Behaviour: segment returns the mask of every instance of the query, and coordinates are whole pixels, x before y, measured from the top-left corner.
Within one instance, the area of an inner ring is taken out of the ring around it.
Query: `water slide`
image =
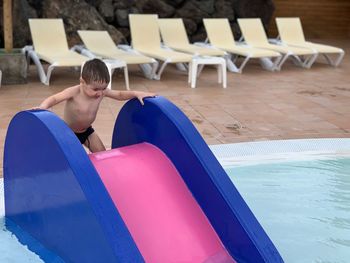
[[[120,213],[146,262],[185,262],[189,259],[193,262],[233,262],[230,258],[210,224],[173,165],[163,152],[150,144],[142,143],[92,155],[90,157],[115,205]]]
[[[174,105],[162,97],[146,99],[144,107],[136,100],[131,100],[122,108],[115,123],[111,150],[88,155],[75,136],[62,120],[49,111],[26,111],[18,113],[10,123],[5,142],[4,162],[5,210],[7,220],[13,222],[66,262],[120,262],[181,263],[283,262],[282,258],[198,132],[184,114]]]

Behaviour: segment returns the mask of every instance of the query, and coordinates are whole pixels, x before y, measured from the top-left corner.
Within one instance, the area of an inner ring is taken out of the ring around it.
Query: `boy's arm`
[[[143,103],[144,105],[143,98],[148,97],[155,97],[156,95],[155,93],[151,93],[138,91],[118,91],[107,89],[105,92],[105,96],[111,98],[118,100],[128,100],[133,98],[137,98],[143,106]]]
[[[47,98],[36,108],[34,109],[48,109],[57,104],[64,101],[69,99],[73,97],[79,90],[79,86],[75,86],[75,87],[68,88],[62,91]]]

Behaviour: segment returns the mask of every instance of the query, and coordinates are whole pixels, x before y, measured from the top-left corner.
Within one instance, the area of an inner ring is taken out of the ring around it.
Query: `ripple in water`
[[[296,263],[326,262],[339,263],[349,262],[350,256],[350,158],[337,158],[337,159],[290,162],[244,166],[232,168],[226,170],[232,180],[280,252],[285,262]]]

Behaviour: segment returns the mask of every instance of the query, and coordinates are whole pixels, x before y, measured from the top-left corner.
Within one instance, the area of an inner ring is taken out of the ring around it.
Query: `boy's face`
[[[108,83],[94,82],[92,82],[88,84],[81,78],[80,81],[80,83],[82,87],[84,92],[88,97],[95,98],[100,98],[98,97],[104,96]]]

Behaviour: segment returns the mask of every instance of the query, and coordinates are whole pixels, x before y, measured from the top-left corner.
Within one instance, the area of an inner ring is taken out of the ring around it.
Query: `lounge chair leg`
[[[152,63],[146,64],[139,64],[139,66],[141,69],[144,75],[147,79],[154,79],[157,69],[159,64],[157,60],[153,59],[152,58]]]
[[[276,67],[276,62],[274,62],[269,58],[260,58],[260,63],[263,69],[270,71],[274,71]]]
[[[228,54],[224,56],[224,60],[225,58],[227,68],[230,72],[241,73],[240,69],[237,67],[235,63],[238,57],[237,55],[233,56],[230,54]],[[244,63],[243,61],[242,65]]]
[[[152,79],[153,79],[156,73],[157,69],[159,65],[158,61],[155,60],[153,63],[152,70],[149,78]]]
[[[196,84],[197,74],[198,76],[197,72],[198,64],[196,60],[197,59],[192,59],[191,66],[191,74],[189,76],[191,79],[191,88],[195,88]]]
[[[326,59],[328,64],[333,65],[333,61],[332,60],[327,54],[323,54],[325,58]]]
[[[225,57],[226,64],[227,68],[230,72],[241,73],[242,73],[243,69],[251,57],[249,56],[246,57],[239,67],[235,64],[236,61],[238,56],[235,56],[233,60],[229,59],[227,58],[229,57]]]
[[[223,88],[226,88],[227,86],[227,77],[226,66],[226,62],[227,61],[223,60],[223,63],[217,65],[218,75],[218,82],[223,84]]]
[[[230,72],[241,73],[238,68],[234,63],[232,60],[228,59],[226,60],[227,68]]]
[[[157,74],[155,74],[154,79],[156,80],[160,80],[161,75],[164,69],[168,63],[168,61],[167,61],[163,62],[163,63],[159,69]]]
[[[217,65],[216,68],[217,68],[218,82],[220,85],[222,83],[223,73],[222,68],[221,70],[221,65]]]
[[[278,66],[281,61],[283,57],[284,56],[279,56],[278,58],[277,56],[273,64],[273,71],[278,70]]]
[[[185,63],[176,63],[176,68],[181,71],[186,72],[187,72],[187,69],[185,65],[183,64]]]
[[[127,64],[124,68],[124,76],[126,88],[128,90],[130,90],[129,85],[128,71]]]
[[[25,55],[27,64],[27,72],[28,72],[30,64],[30,60],[29,51],[32,51],[33,50],[33,46],[29,45],[27,45],[22,49],[22,53]]]
[[[293,63],[297,66],[304,67],[303,57],[301,58],[298,56],[296,56],[292,54],[291,57],[292,55],[292,59]]]
[[[27,69],[27,74],[29,69],[30,63],[30,57],[28,53],[26,55]]]
[[[332,66],[337,67],[339,65],[343,58],[345,54],[345,52],[341,52],[343,53],[340,53],[336,60],[333,63],[333,61],[329,55],[327,54],[323,54],[323,55],[326,59],[329,65],[330,64]]]
[[[154,59],[153,58],[153,62],[149,64],[139,64],[139,66],[141,69],[144,75],[147,79],[154,79],[159,63]]]
[[[231,59],[234,64],[235,64],[238,59],[238,57],[240,56],[236,55],[235,56],[234,55],[232,59]]]
[[[242,73],[243,69],[246,65],[251,57],[249,56],[246,57],[243,61],[239,67],[236,64],[236,63],[238,56],[235,56],[231,59],[232,56],[226,56],[224,57],[226,64],[226,68],[227,66],[228,71],[238,73]]]
[[[45,82],[44,84],[49,86],[49,83],[52,71],[56,65],[54,62],[53,64],[51,64],[48,68]]]
[[[38,73],[40,81],[44,84],[46,85],[47,79],[45,72],[41,63],[40,60],[34,51],[29,51],[28,54],[28,56],[32,59],[35,64],[37,68]]]
[[[276,68],[277,71],[280,71],[282,66],[283,65],[290,55],[293,55],[289,52],[283,56],[278,65]]]
[[[333,66],[338,67],[341,62],[345,54],[344,50],[343,52],[340,53]]]
[[[316,54],[310,56],[309,58],[304,61],[304,67],[310,69],[308,68],[312,68],[311,67],[316,60],[318,56],[318,53],[314,53]]]
[[[153,79],[152,70],[152,69],[151,65],[147,64],[140,64],[139,66],[141,69],[143,73],[146,78]]]
[[[248,61],[249,61],[251,57],[249,56],[247,56],[242,63],[238,69],[238,73],[242,73],[243,69],[246,65]]]
[[[105,63],[107,67],[110,78],[110,82],[108,84],[107,88],[110,89],[111,89],[112,77],[113,72],[112,68],[110,64],[105,62]]]
[[[227,76],[226,65],[226,61],[224,67],[222,67],[222,72],[223,74],[222,73],[223,77],[223,88],[227,88]]]
[[[192,73],[193,63],[191,62],[189,62],[188,69],[189,67],[188,72],[188,82],[190,85],[191,81]]]

